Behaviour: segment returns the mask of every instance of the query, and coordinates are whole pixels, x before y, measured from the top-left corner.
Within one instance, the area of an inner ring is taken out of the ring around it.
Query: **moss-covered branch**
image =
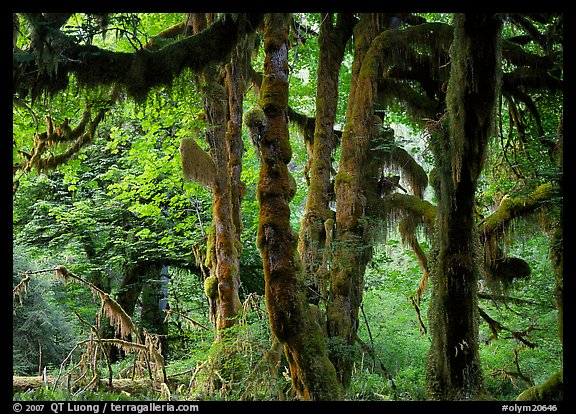
[[[82,147],[91,142],[95,135],[97,127],[104,117],[107,111],[106,109],[100,109],[94,119],[90,120],[91,112],[89,108],[83,112],[82,118],[77,126],[73,130],[69,125],[69,119],[66,119],[61,123],[55,126],[53,124],[54,120],[50,117],[46,117],[46,123],[47,127],[45,132],[35,134],[33,139],[34,145],[30,153],[23,151],[19,151],[20,156],[23,158],[23,162],[14,166],[14,172],[21,170],[27,172],[34,168],[38,171],[46,171],[52,169],[65,162],[80,150]],[[73,142],[67,149],[58,154],[54,154],[49,151],[61,143],[67,143]]]
[[[554,401],[563,400],[563,371],[559,371],[551,376],[548,380],[541,385],[531,387],[521,393],[516,399],[518,401]]]
[[[514,219],[533,212],[544,205],[544,202],[549,201],[556,195],[556,192],[551,184],[542,184],[532,192],[524,196],[514,198],[504,197],[501,202],[497,210],[481,222],[479,226],[482,235],[489,235],[500,229],[504,228]]]
[[[261,14],[240,14],[235,16],[225,15],[223,19],[217,21],[204,30],[194,35],[172,43],[155,51],[139,50],[134,53],[114,52],[91,45],[82,45],[75,43],[72,39],[60,32],[50,32],[57,40],[51,43],[57,48],[52,52],[58,57],[57,72],[47,68],[40,67],[33,52],[15,54],[14,63],[14,90],[25,96],[28,91],[49,90],[54,93],[67,87],[67,75],[74,74],[82,85],[107,85],[114,84],[123,86],[132,97],[142,99],[151,88],[161,85],[170,85],[173,79],[186,68],[199,71],[211,63],[223,60],[236,44],[241,34],[252,32],[258,27],[262,19]]]
[[[436,206],[428,201],[416,196],[407,194],[397,193],[393,193],[386,196],[383,200],[383,204],[391,211],[401,211],[414,213],[422,218],[424,224],[430,228],[432,228],[436,218]]]

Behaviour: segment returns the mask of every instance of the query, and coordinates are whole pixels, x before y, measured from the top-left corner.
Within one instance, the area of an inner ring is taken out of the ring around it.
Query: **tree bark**
[[[316,104],[316,117],[310,166],[310,181],[305,214],[302,220],[298,248],[309,285],[308,297],[310,303],[319,304],[319,297],[327,297],[327,284],[329,277],[327,262],[330,252],[324,250],[331,247],[326,246],[327,233],[332,231],[335,216],[329,207],[332,170],[332,156],[336,146],[334,127],[338,98],[338,82],[340,69],[346,44],[351,35],[354,20],[351,14],[339,13],[335,26],[332,13],[322,14],[322,22],[318,39],[319,47]]]
[[[161,346],[162,354],[166,356],[167,350],[167,341],[168,327],[165,321],[165,314],[161,308],[161,301],[164,297],[163,286],[163,282],[161,278],[161,274],[162,266],[158,264],[154,268],[150,275],[143,284],[141,296],[142,306],[141,310],[140,325],[149,332],[155,334],[159,335]]]
[[[117,302],[130,318],[134,318],[134,314],[138,299],[143,292],[144,286],[148,281],[157,280],[162,266],[154,262],[140,262],[135,265],[129,267],[126,271],[117,295]],[[113,362],[117,360],[122,351],[115,347],[110,347],[110,357]],[[146,292],[147,297],[157,294],[157,291],[152,291],[149,286]],[[148,304],[143,305],[143,313]],[[109,330],[107,323],[104,330]],[[158,321],[154,323],[159,327]],[[142,319],[143,323],[146,317]]]
[[[232,326],[238,313],[242,306],[239,297],[240,278],[239,274],[240,240],[241,223],[240,216],[240,205],[243,194],[240,190],[241,157],[242,149],[238,112],[242,107],[241,92],[235,89],[232,83],[234,79],[225,80],[227,76],[240,69],[233,63],[229,63],[227,72],[216,66],[206,68],[202,75],[205,97],[205,116],[208,123],[206,135],[215,169],[215,174],[212,183],[213,219],[212,232],[213,230],[215,259],[211,264],[211,274],[217,278],[214,284],[217,288],[215,323],[219,331]],[[201,32],[212,17],[194,13],[192,23],[195,32]]]
[[[257,194],[260,207],[260,213],[257,242],[262,256],[264,270],[266,299],[272,332],[282,344],[289,364],[293,387],[298,397],[305,400],[332,400],[341,398],[341,391],[334,368],[327,356],[325,339],[319,323],[313,316],[307,302],[302,270],[296,252],[297,236],[290,225],[290,210],[289,203],[295,192],[294,182],[287,167],[292,155],[289,139],[287,111],[288,95],[288,16],[283,14],[270,14],[265,17],[264,30],[264,48],[265,52],[264,73],[260,97],[260,106],[265,114],[260,142],[261,164]]]
[[[371,153],[381,125],[373,110],[376,82],[375,72],[370,70],[375,62],[370,58],[366,58],[371,42],[378,34],[383,26],[384,16],[379,14],[364,14],[354,28],[355,46],[352,75],[345,126],[342,136],[342,153],[338,171],[335,181],[336,203],[336,226],[332,264],[330,271],[331,290],[327,310],[327,323],[328,335],[332,343],[331,359],[336,367],[340,381],[347,388],[351,378],[355,335],[358,328],[358,313],[362,298],[364,272],[372,253],[370,229],[366,212],[372,208],[375,185],[377,181],[374,163],[376,152]]]
[[[440,400],[453,400],[470,399],[484,391],[478,346],[478,328],[477,283],[481,266],[478,235],[474,221],[475,195],[478,177],[483,167],[488,139],[492,131],[495,104],[498,94],[500,59],[500,40],[501,22],[498,16],[483,14],[456,15],[450,75],[447,96],[448,117],[450,121],[448,134],[438,133],[433,137],[432,148],[434,152],[439,173],[440,189],[430,275],[433,285],[429,314],[432,343],[428,358],[427,371],[427,391],[429,399]]]

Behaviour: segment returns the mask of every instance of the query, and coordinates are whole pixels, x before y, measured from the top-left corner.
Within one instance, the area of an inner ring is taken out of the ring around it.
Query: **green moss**
[[[279,110],[281,108],[286,108],[288,101],[288,95],[287,80],[280,77],[268,78],[270,77],[265,77],[262,83],[261,92],[260,105],[264,112],[271,116],[275,115]]]
[[[243,121],[246,126],[251,129],[255,128],[259,128],[263,125],[265,117],[264,112],[260,106],[253,106],[245,112],[243,117]]]
[[[215,234],[215,223],[213,222],[210,228],[207,233],[206,257],[205,262],[206,267],[210,268],[216,263],[215,252],[216,237]]]
[[[553,195],[553,186],[550,184],[542,184],[531,193],[525,196],[514,198],[504,197],[502,200],[498,209],[483,222],[483,233],[489,233],[505,225],[511,220],[517,217],[533,212],[540,206],[542,202],[550,199]]]
[[[347,183],[352,183],[356,178],[356,174],[350,173],[346,171],[342,170],[340,170],[337,174],[335,178],[335,189],[337,190],[340,184]]]
[[[524,391],[517,397],[516,401],[555,401],[563,399],[563,371],[559,371],[551,376],[545,383],[539,386],[533,386]]]
[[[398,193],[393,193],[386,197],[387,201],[389,201],[389,208],[391,209],[415,213],[420,216],[426,225],[431,226],[435,223],[436,217],[437,207],[429,202],[413,195]]]
[[[204,280],[204,292],[207,297],[211,299],[213,299],[217,298],[218,292],[218,280],[216,276],[212,275],[210,276]]]

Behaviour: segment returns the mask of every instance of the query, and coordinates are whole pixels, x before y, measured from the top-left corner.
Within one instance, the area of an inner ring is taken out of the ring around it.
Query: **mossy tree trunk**
[[[348,387],[352,373],[353,347],[358,327],[358,313],[362,298],[364,272],[372,253],[369,223],[367,217],[373,184],[378,180],[372,163],[373,159],[370,151],[382,125],[374,115],[373,99],[375,95],[376,81],[375,72],[371,71],[373,61],[365,57],[372,41],[382,29],[384,16],[379,14],[363,14],[354,29],[355,47],[351,82],[345,126],[342,136],[342,153],[335,181],[336,203],[336,225],[330,274],[331,283],[329,301],[327,308],[327,327],[331,345],[330,357],[337,369],[339,378],[344,387]]]
[[[558,310],[558,336],[563,346],[563,208],[558,208],[553,217],[557,217],[557,220],[551,219],[552,222],[553,232],[551,239],[550,256],[555,277],[555,294]],[[563,171],[563,119],[561,119],[558,131],[558,140],[553,154],[557,161],[557,166]],[[563,198],[563,181],[561,177],[559,180],[559,191],[558,198]]]
[[[209,249],[214,248],[214,255],[209,263],[213,284],[217,289],[205,290],[214,294],[208,299],[214,302],[216,313],[213,317],[219,332],[233,325],[241,306],[239,295],[240,278],[239,273],[239,260],[241,251],[240,238],[241,227],[240,210],[243,193],[240,179],[241,167],[241,155],[243,150],[241,132],[241,118],[238,114],[242,107],[242,98],[241,83],[238,78],[240,69],[237,64],[239,54],[233,53],[229,64],[224,70],[215,65],[205,68],[201,76],[205,100],[205,119],[207,123],[206,137],[214,167],[214,173],[211,184],[213,206],[212,243],[208,243]],[[189,19],[195,34],[201,31],[213,20],[211,14],[192,14]]]
[[[162,266],[158,264],[155,267],[149,278],[143,283],[141,295],[142,308],[141,309],[141,327],[154,334],[159,335],[161,346],[162,354],[165,355],[167,351],[167,342],[168,326],[164,321],[166,316],[161,307],[161,302],[167,292],[167,287],[161,277]]]
[[[219,330],[232,326],[241,307],[239,296],[239,254],[238,247],[239,234],[234,223],[231,178],[228,167],[228,156],[226,140],[226,113],[227,105],[226,92],[223,86],[213,81],[207,88],[206,96],[208,121],[209,123],[207,135],[215,168],[215,175],[212,187],[213,213],[213,226],[215,241],[215,261],[212,265],[213,274],[217,277],[217,306],[216,324]]]
[[[427,362],[427,388],[428,398],[438,400],[458,400],[472,398],[482,392],[483,384],[478,345],[477,283],[481,264],[478,235],[474,221],[475,195],[478,177],[483,167],[488,139],[492,131],[495,104],[499,91],[500,45],[501,20],[498,16],[486,14],[464,14],[455,16],[455,29],[451,57],[451,76],[448,84],[447,101],[449,123],[447,133],[437,132],[433,139],[432,145],[439,174],[440,190],[430,274],[433,286],[429,314],[432,343]]]
[[[344,13],[338,14],[336,24],[332,13],[322,14],[322,20],[318,41],[319,45],[316,105],[316,117],[312,152],[310,162],[310,181],[305,214],[302,221],[298,248],[309,286],[308,296],[311,303],[318,304],[320,296],[326,297],[329,274],[328,263],[330,252],[330,243],[325,240],[331,237],[334,220],[333,214],[329,207],[332,170],[332,156],[336,146],[334,127],[338,98],[338,82],[340,69],[346,44],[352,33],[353,15]]]
[[[293,387],[300,399],[309,400],[332,400],[341,398],[341,390],[334,368],[327,355],[324,335],[318,321],[314,318],[306,299],[304,277],[296,250],[297,236],[290,224],[290,209],[289,204],[295,193],[295,184],[287,168],[292,155],[289,139],[287,109],[288,93],[288,14],[267,14],[264,23],[264,48],[265,52],[264,73],[260,96],[260,106],[264,113],[264,117],[260,142],[261,166],[257,191],[260,212],[257,242],[262,256],[264,270],[266,299],[272,332],[282,344],[289,364]]]

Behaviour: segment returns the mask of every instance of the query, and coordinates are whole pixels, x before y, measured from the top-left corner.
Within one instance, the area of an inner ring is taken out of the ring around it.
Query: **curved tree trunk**
[[[427,390],[429,398],[439,400],[452,400],[469,399],[482,392],[483,385],[478,346],[477,282],[481,266],[478,235],[474,221],[475,195],[478,177],[483,167],[488,139],[493,129],[494,107],[498,93],[501,20],[498,16],[485,14],[465,14],[456,16],[454,38],[452,49],[451,74],[448,86],[447,101],[449,120],[448,134],[440,133],[434,136],[432,144],[440,177],[440,190],[430,276],[433,284],[433,290],[429,311],[432,344],[429,354],[427,369]]]
[[[264,32],[264,47],[265,51],[264,74],[261,90],[260,106],[264,113],[260,143],[261,165],[257,194],[260,207],[260,215],[257,241],[262,257],[264,270],[266,298],[272,332],[283,345],[289,364],[293,386],[299,398],[306,400],[332,400],[341,398],[341,391],[334,368],[327,356],[325,339],[319,323],[313,316],[306,299],[303,273],[296,252],[297,236],[290,225],[290,210],[289,203],[295,192],[295,184],[287,168],[292,155],[289,139],[287,111],[288,95],[288,35],[287,14],[270,14],[265,17]]]

